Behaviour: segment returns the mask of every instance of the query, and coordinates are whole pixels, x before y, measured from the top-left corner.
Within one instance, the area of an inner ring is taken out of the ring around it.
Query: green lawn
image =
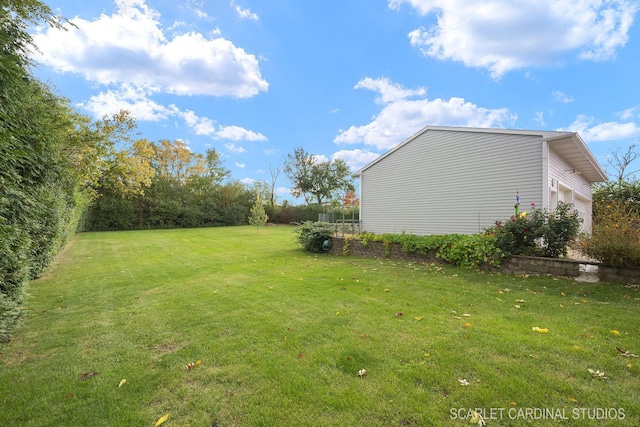
[[[170,414],[163,426],[470,426],[469,408],[483,408],[486,425],[541,426],[640,426],[640,359],[621,355],[615,347],[640,355],[640,290],[630,286],[579,283],[547,277],[515,277],[480,273],[451,267],[381,259],[365,259],[304,253],[295,245],[292,227],[237,228],[226,228],[82,234],[75,236],[46,277],[30,284],[26,304],[29,313],[9,344],[0,348],[0,426],[154,426],[161,416]],[[603,371],[606,378],[594,377],[587,369]],[[188,371],[185,366],[198,360],[201,364]],[[589,420],[616,415],[616,420]],[[548,329],[548,333],[534,332],[533,327]],[[82,380],[82,374],[99,373]]]

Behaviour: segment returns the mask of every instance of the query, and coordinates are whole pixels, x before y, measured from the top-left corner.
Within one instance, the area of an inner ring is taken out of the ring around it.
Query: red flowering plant
[[[495,235],[496,244],[505,256],[516,255],[555,257],[566,255],[568,246],[577,236],[582,220],[572,204],[560,202],[554,211],[550,212],[536,208],[532,202],[530,212],[522,212],[506,221],[497,221],[494,227],[487,231]]]

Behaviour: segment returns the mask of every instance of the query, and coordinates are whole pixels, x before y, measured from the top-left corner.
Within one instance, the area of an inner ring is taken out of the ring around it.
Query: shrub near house
[[[369,241],[380,241],[386,245],[399,244],[406,253],[426,254],[431,252],[443,260],[456,266],[476,268],[484,264],[499,266],[500,258],[515,255],[524,255],[548,257],[558,257],[566,254],[568,244],[576,238],[581,222],[579,215],[572,205],[560,202],[556,210],[551,212],[543,211],[532,206],[531,213],[524,212],[504,222],[498,222],[483,233],[467,235],[461,234],[419,236],[410,234],[384,234],[364,233],[359,237],[364,245]],[[321,252],[323,242],[331,236],[332,228],[327,224],[306,222],[296,229],[299,243],[307,250],[314,252]],[[351,239],[345,239],[345,254]]]
[[[608,182],[597,186],[593,193],[593,225],[591,235],[582,235],[578,247],[582,253],[608,266],[617,267],[640,267],[640,181],[636,180],[622,181]]]
[[[568,246],[577,236],[582,220],[572,204],[558,202],[556,209],[550,212],[539,209],[533,204],[530,212],[523,212],[507,221],[503,222],[496,222],[495,226],[486,231],[495,235],[497,247],[503,252],[504,256],[518,255],[537,256],[555,258],[566,255]]]

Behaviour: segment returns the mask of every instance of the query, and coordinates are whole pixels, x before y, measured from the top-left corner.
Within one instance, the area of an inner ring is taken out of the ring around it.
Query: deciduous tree
[[[313,199],[319,205],[328,200],[337,198],[338,194],[347,192],[355,189],[352,182],[349,169],[345,162],[339,159],[324,162],[318,161],[316,156],[308,153],[302,148],[296,148],[293,154],[288,155],[283,169],[286,175],[292,182],[294,186],[292,190],[294,197],[303,197],[308,205]]]
[[[248,220],[251,225],[256,225],[256,233],[258,233],[259,227],[265,225],[268,220],[268,217],[265,211],[264,207],[264,203],[259,193],[257,193],[255,203],[251,209],[250,214]]]

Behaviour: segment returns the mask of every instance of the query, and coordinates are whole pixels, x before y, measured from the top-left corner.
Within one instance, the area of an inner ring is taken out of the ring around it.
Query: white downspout
[[[549,172],[549,142],[543,138],[542,143],[542,210],[548,210],[550,205]]]

